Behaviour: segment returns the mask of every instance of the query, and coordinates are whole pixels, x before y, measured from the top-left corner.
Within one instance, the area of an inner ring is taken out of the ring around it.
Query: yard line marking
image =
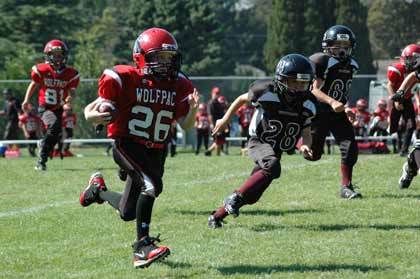
[[[72,200],[73,201],[67,200],[69,201],[59,201],[44,205],[31,207],[26,208],[22,208],[16,209],[9,211],[0,212],[0,218],[14,216],[18,216],[23,214],[27,214],[34,213],[41,211],[48,208],[61,206],[69,204],[76,204],[76,201]]]

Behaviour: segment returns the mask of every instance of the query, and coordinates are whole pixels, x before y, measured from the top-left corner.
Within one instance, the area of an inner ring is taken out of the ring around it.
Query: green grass
[[[25,157],[18,159],[0,160],[0,278],[392,278],[420,278],[420,180],[414,180],[409,190],[398,190],[397,182],[404,159],[394,155],[361,155],[354,174],[355,181],[365,196],[363,200],[346,201],[338,198],[339,172],[339,156],[327,156],[315,163],[307,162],[299,156],[284,156],[282,163],[282,177],[274,181],[258,203],[241,209],[241,216],[235,219],[228,217],[224,229],[208,230],[206,221],[209,213],[221,204],[223,198],[242,183],[252,168],[251,159],[234,155],[208,158],[184,153],[167,160],[163,192],[155,204],[151,230],[152,236],[161,232],[165,244],[172,248],[172,254],[165,262],[154,264],[146,270],[134,270],[131,264],[131,245],[135,237],[135,223],[122,221],[111,207],[105,204],[82,208],[78,203],[78,196],[93,171],[99,168],[104,174],[110,189],[121,191],[124,184],[118,180],[112,158],[100,155],[100,150],[88,152],[87,157],[51,161],[45,174],[33,171],[34,159]]]

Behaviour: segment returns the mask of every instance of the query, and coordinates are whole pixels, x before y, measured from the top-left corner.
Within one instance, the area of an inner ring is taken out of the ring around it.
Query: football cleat
[[[99,198],[99,191],[105,191],[107,190],[103,176],[100,172],[97,172],[92,174],[89,180],[88,186],[85,189],[80,195],[79,200],[81,205],[85,207],[86,207],[95,202],[101,205],[104,201],[103,200]]]
[[[222,221],[215,218],[213,214],[216,212],[214,211],[208,218],[208,227],[214,229],[221,228],[223,226],[223,222]]]
[[[234,217],[238,217],[239,215],[239,208],[245,204],[240,193],[236,192],[234,192],[224,200],[224,207],[227,212]]]
[[[155,242],[161,242],[159,235],[156,237],[151,237],[147,236],[136,242],[132,246],[134,251],[133,254],[133,266],[136,268],[145,268],[152,264],[152,263],[156,261],[161,260],[170,255],[170,249],[165,246],[160,246],[155,245]]]
[[[409,167],[409,166],[407,162],[405,162],[402,168],[402,173],[400,178],[399,179],[399,185],[401,189],[405,189],[409,187],[413,178],[414,177],[410,174]]]
[[[118,174],[120,180],[122,181],[126,181],[127,179],[128,173],[123,169],[119,169]]]
[[[42,162],[38,162],[34,169],[38,171],[46,171],[47,169],[46,164]]]
[[[342,186],[340,192],[341,199],[342,198],[350,200],[351,199],[362,198],[362,195],[358,192],[355,191],[352,184],[350,182],[350,184],[346,186]]]

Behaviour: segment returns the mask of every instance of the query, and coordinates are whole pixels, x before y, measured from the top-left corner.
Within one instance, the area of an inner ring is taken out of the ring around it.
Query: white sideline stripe
[[[103,139],[67,139],[62,142],[66,143],[111,143],[115,140],[106,138],[101,138]],[[356,140],[391,140],[397,137],[396,134],[395,135],[387,136],[369,136],[365,137],[355,136]],[[37,143],[41,140],[0,140],[0,144],[26,144]],[[248,139],[245,137],[227,137],[226,140],[229,141],[245,141]],[[326,137],[326,140],[334,140],[334,137],[328,136],[330,137]]]
[[[37,213],[43,210],[53,207],[57,207],[70,204],[77,204],[77,201],[73,200],[69,200],[65,201],[58,201],[51,204],[24,208],[15,209],[10,211],[6,211],[0,212],[0,218],[8,217],[13,216],[18,216],[22,215],[27,214]],[[234,173],[231,174],[204,180],[194,180],[183,183],[173,184],[170,186],[185,186],[193,184],[197,185],[205,183],[206,184],[212,183],[240,176],[246,176],[250,174],[250,170],[246,172]],[[291,165],[287,165],[281,168],[284,170],[297,169],[304,167],[310,167],[314,164],[318,165],[331,163],[337,161],[333,159],[321,159],[321,161],[315,162],[310,162],[302,163]],[[373,158],[359,158],[359,161],[370,160]]]
[[[0,212],[0,218],[14,216],[19,216],[23,214],[27,214],[34,213],[53,207],[64,206],[62,205],[72,204],[76,204],[76,201],[71,201],[67,200],[69,201],[61,201],[55,202],[51,204],[38,206],[23,208],[16,209],[9,211]]]

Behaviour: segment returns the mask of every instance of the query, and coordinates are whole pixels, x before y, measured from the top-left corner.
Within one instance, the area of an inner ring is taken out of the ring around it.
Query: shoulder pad
[[[274,84],[272,80],[255,80],[249,87],[249,91],[251,91],[255,93],[255,94],[264,92],[265,91],[268,89],[269,91],[273,91],[274,89]]]
[[[315,64],[327,65],[330,58],[331,57],[326,54],[321,52],[317,52],[319,53],[315,53],[309,57],[309,60],[313,62]]]

